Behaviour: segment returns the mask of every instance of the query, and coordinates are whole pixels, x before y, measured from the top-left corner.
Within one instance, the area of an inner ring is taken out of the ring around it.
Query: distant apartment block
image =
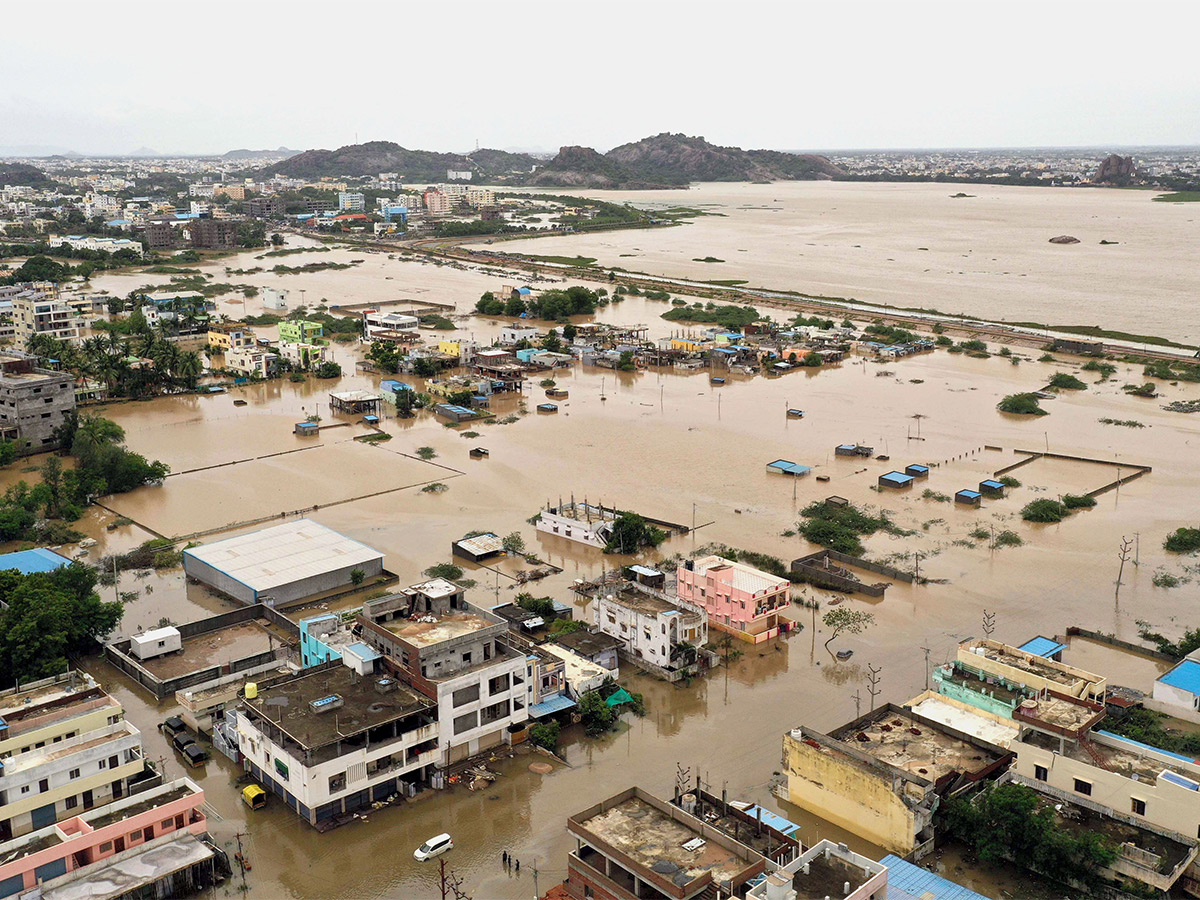
[[[164,250],[173,249],[178,245],[179,233],[174,225],[166,222],[149,222],[145,227],[142,233],[142,239],[150,250]]]
[[[317,343],[323,339],[323,325],[319,322],[300,319],[289,319],[279,323],[278,330],[280,340],[298,343]]]
[[[407,342],[416,339],[418,335],[419,321],[418,317],[404,314],[382,312],[377,310],[368,310],[363,313],[364,335],[367,341],[396,341]]]
[[[57,446],[53,434],[66,415],[75,409],[75,378],[69,374],[41,368],[36,358],[13,351],[0,352],[0,440],[14,441],[20,453],[30,453],[53,449]]]
[[[227,350],[225,354],[225,367],[240,375],[265,378],[271,378],[279,373],[279,358],[277,354],[254,346],[239,346]]]
[[[677,588],[680,599],[707,610],[710,627],[756,643],[778,635],[781,627],[779,611],[790,606],[790,582],[786,579],[763,572],[750,566],[713,555],[694,560],[685,560],[677,569]]]
[[[246,201],[243,205],[243,211],[248,217],[261,219],[282,217],[286,212],[286,204],[283,199],[272,197],[255,197]]]
[[[209,324],[206,343],[222,352],[228,352],[228,350],[255,346],[256,341],[253,332],[245,325]]]
[[[129,251],[140,257],[143,253],[142,244],[138,241],[125,238],[117,238],[97,236],[55,236],[51,235],[48,239],[49,247],[69,246],[77,250],[87,250],[114,254],[123,250]]]
[[[365,199],[364,194],[356,192],[343,192],[339,192],[337,208],[340,211],[346,211],[361,212],[365,210]]]
[[[694,670],[699,649],[708,642],[708,618],[703,608],[688,605],[660,592],[632,582],[622,582],[604,586],[593,596],[593,622],[598,631],[620,640],[629,659],[656,669],[668,677]]]
[[[58,298],[57,290],[37,288],[23,291],[12,297],[12,315],[15,339],[22,344],[35,335],[44,334],[63,341],[74,341],[79,338],[85,323],[68,303]]]
[[[198,219],[188,223],[186,227],[190,235],[192,247],[198,249],[236,249],[238,245],[238,225],[234,221],[210,219]]]
[[[423,198],[424,206],[428,215],[433,216],[442,216],[449,215],[452,210],[451,199],[445,192],[435,189],[430,189],[424,192]]]

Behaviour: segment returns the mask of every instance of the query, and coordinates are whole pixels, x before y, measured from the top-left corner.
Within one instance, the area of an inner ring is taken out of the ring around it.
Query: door
[[[94,798],[92,790],[87,790],[82,793],[84,811],[85,810],[90,810],[94,805]]]
[[[115,839],[114,844],[114,852],[118,854],[125,851],[125,836],[120,836]]]
[[[123,798],[123,784],[122,780],[117,780],[112,783],[112,794],[114,801]]]
[[[33,809],[31,813],[32,829],[37,830],[52,825],[56,822],[56,808],[53,802],[42,807]]]

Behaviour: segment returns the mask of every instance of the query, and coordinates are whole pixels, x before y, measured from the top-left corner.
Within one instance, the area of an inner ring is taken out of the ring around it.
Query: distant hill
[[[273,150],[265,149],[261,150],[243,149],[232,150],[223,154],[220,158],[234,161],[241,160],[270,158],[283,159],[296,155],[301,152],[283,147]]]
[[[34,166],[20,163],[0,163],[0,185],[6,184],[15,186],[42,187],[47,187],[53,183],[52,179],[48,177],[46,173]]]
[[[604,155],[589,147],[565,146],[549,161],[530,155],[483,148],[466,154],[411,150],[392,142],[378,141],[345,146],[335,150],[309,150],[267,167],[261,173],[310,178],[326,176],[366,176],[393,171],[409,182],[444,182],[448,169],[473,171],[475,180],[495,180],[540,186],[641,189],[660,187],[683,187],[694,181],[743,181],[810,180],[836,177],[842,171],[823,156],[716,146],[699,137],[665,133],[614,148]]]
[[[537,162],[533,157],[489,149],[479,149],[468,154],[446,153],[407,149],[393,142],[374,141],[365,143],[345,146],[335,150],[309,150],[267,167],[263,174],[279,174],[296,177],[313,178],[324,176],[367,176],[385,172],[398,172],[403,179],[414,182],[442,182],[446,180],[448,170],[471,171],[478,180],[529,172]]]

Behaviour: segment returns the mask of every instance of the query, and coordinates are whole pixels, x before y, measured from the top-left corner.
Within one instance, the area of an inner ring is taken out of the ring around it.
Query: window
[[[492,646],[490,642],[483,645],[483,657],[485,661],[491,659],[492,653]]]
[[[111,841],[109,842],[105,842],[100,845],[99,850],[102,853],[107,853],[112,851],[113,845]]]
[[[174,820],[169,818],[161,822],[161,828],[164,830],[172,830],[174,827]]]
[[[509,690],[510,684],[509,674],[505,674],[489,679],[489,695],[493,695],[499,693]]]
[[[286,763],[277,758],[274,761],[274,768],[278,775],[285,781],[289,781],[289,769]]]
[[[478,721],[477,713],[471,712],[464,715],[457,717],[453,720],[453,734],[459,734],[477,727]]]
[[[471,702],[478,701],[480,697],[480,685],[477,683],[460,689],[453,692],[452,697],[453,706],[456,708]]]
[[[118,756],[114,755],[109,757],[108,763],[110,768],[117,768],[119,765],[119,760]]]
[[[39,792],[45,793],[49,790],[49,779],[41,779],[39,782]]]
[[[1074,779],[1074,791],[1086,796],[1090,796],[1092,792],[1092,783],[1079,779]]]
[[[345,789],[346,783],[346,772],[333,775],[329,777],[329,791],[331,794]]]
[[[472,652],[462,652],[462,662],[465,664],[470,664],[472,661]]]
[[[593,890],[591,886],[584,884],[584,896],[585,900],[593,900],[595,895]]]
[[[29,793],[30,789],[30,785],[23,785],[21,788],[21,794],[23,795]]]
[[[75,808],[78,804],[78,798],[73,795],[65,798],[64,803],[65,809],[71,809]]]
[[[99,769],[103,770],[107,768],[107,760],[101,759],[98,764]]]
[[[80,777],[80,769],[76,768],[69,771],[69,779],[76,779]]]
[[[1036,780],[1045,782],[1048,781],[1048,770],[1046,767],[1039,765],[1035,765],[1034,776]]]
[[[1131,810],[1135,815],[1144,816],[1146,811],[1146,805],[1145,801],[1137,798],[1131,798]]]

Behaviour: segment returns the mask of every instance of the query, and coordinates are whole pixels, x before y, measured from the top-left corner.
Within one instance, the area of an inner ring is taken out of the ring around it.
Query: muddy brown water
[[[626,561],[535,530],[526,521],[546,501],[576,495],[679,522],[705,525],[644,557],[652,562],[717,541],[792,559],[814,549],[786,536],[804,505],[831,494],[887,509],[913,536],[875,535],[865,541],[870,555],[908,565],[919,550],[922,574],[943,583],[892,586],[883,599],[846,601],[877,616],[874,628],[836,643],[855,655],[839,664],[824,649],[808,609],[793,610],[804,632],[756,649],[705,679],[675,688],[625,670],[621,681],[645,696],[649,714],[598,740],[565,733],[566,765],[544,776],[530,771],[528,755],[495,762],[500,780],[478,793],[456,786],[320,836],[276,803],[253,815],[238,800],[235,766],[219,757],[199,773],[183,768],[154,727],[174,706],[153,703],[103,662],[90,665],[145,733],[150,755],[165,758],[168,774],[197,777],[215,811],[213,832],[223,844],[246,832],[249,897],[437,897],[436,868],[412,861],[411,850],[433,834],[449,830],[457,846],[447,859],[475,900],[530,897],[536,863],[541,890],[565,876],[567,816],[634,783],[666,796],[679,762],[740,799],[760,801],[804,824],[804,841],[836,836],[867,852],[874,849],[770,797],[769,782],[780,766],[781,734],[801,724],[827,730],[855,716],[855,691],[866,700],[866,665],[883,666],[880,701],[902,702],[926,686],[925,646],[933,664],[952,658],[959,640],[980,635],[982,611],[996,612],[996,638],[1016,643],[1075,624],[1135,641],[1140,618],[1173,636],[1194,623],[1196,583],[1165,591],[1150,583],[1159,567],[1184,575],[1183,563],[1160,550],[1164,533],[1195,521],[1197,419],[1160,410],[1160,402],[1197,395],[1195,388],[1164,386],[1165,401],[1131,398],[1119,390],[1141,372],[1123,365],[1113,379],[1047,403],[1051,416],[1028,420],[999,414],[994,405],[1003,394],[1040,388],[1055,371],[1075,371],[1078,365],[969,359],[940,352],[883,365],[857,361],[773,379],[733,376],[723,388],[709,385],[707,375],[570,368],[553,376],[571,392],[556,416],[521,415],[515,424],[445,427],[428,415],[381,424],[393,440],[375,447],[347,440],[364,427],[333,428],[308,441],[292,435],[291,424],[315,408],[329,424],[328,382],[271,382],[220,395],[110,404],[102,412],[125,427],[131,448],[182,470],[318,447],[172,478],[104,503],[162,534],[179,535],[321,503],[311,518],[381,550],[403,584],[419,580],[422,568],[449,559],[450,542],[468,530],[520,531],[532,551],[565,571],[538,584],[535,592],[573,603],[570,584]],[[1024,486],[976,511],[921,497],[925,488],[950,495],[1018,459],[1013,449],[1049,450],[1153,466],[1153,473],[1100,497],[1097,507],[1050,526],[1022,523],[1018,510],[1031,498],[1098,487],[1109,468],[1044,459],[1016,471]],[[122,575],[121,590],[137,590],[121,630],[192,620],[230,607],[174,570],[148,576]],[[504,281],[498,276],[373,258],[375,291],[393,290],[380,271],[442,284],[440,297],[471,297]],[[1115,681],[1147,689],[1159,664],[1076,641],[1065,661],[1101,668]],[[1021,884],[1019,876],[975,866],[953,849],[943,857],[947,874],[994,897]],[[150,533],[134,524],[107,531],[116,513],[92,509],[80,526],[100,542],[88,558],[136,545]],[[911,462],[934,463],[929,479],[904,493],[873,491],[878,475]],[[673,330],[657,316],[664,305],[632,299],[597,318],[651,324],[654,337]],[[471,599],[484,605],[513,598],[513,581],[476,569]],[[1120,538],[1140,534],[1139,566],[1127,565],[1119,599],[1114,596]],[[993,527],[1018,533],[1025,546],[992,551],[969,532]],[[832,447],[841,442],[871,443],[891,461],[837,459]],[[814,467],[805,480],[767,474],[764,464],[780,457]],[[415,485],[353,502],[338,501],[431,479],[447,484],[445,493],[424,493]],[[376,387],[379,375],[347,374],[336,388]],[[461,330],[491,336],[500,323],[472,317]],[[519,879],[501,869],[504,849],[523,861]],[[1101,425],[1104,417],[1142,420],[1143,430]],[[0,486],[32,475],[12,466],[0,475]],[[351,374],[356,348],[338,347],[337,357]],[[339,271],[295,283],[343,284]],[[492,451],[487,460],[469,460],[467,450],[478,443]],[[518,399],[499,401],[498,414],[519,414]],[[535,380],[525,394],[528,409],[542,398]],[[422,445],[438,453],[428,464],[414,457]],[[806,409],[803,420],[787,419],[788,406]]]

